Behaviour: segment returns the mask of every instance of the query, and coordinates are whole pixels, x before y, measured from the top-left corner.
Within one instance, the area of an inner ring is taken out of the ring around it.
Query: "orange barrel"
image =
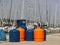
[[[44,41],[44,30],[42,28],[38,27],[34,30],[34,41],[40,42]]]
[[[25,37],[24,33],[25,35],[25,29],[24,29],[20,27],[16,29],[20,31],[20,41],[24,41]]]

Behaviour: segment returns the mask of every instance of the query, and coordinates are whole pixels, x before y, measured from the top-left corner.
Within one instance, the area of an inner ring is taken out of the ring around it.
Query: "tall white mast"
[[[40,10],[40,1],[38,0],[39,12],[39,19],[40,17],[39,21],[42,22],[42,18]]]
[[[47,4],[47,0],[46,1],[46,20],[48,23],[48,13]]]
[[[24,0],[23,0],[22,5],[21,13],[21,17],[19,18],[24,19]]]
[[[57,12],[56,16],[57,14],[57,20],[56,18],[57,27],[59,22],[58,17],[58,4],[57,7]]]
[[[49,17],[48,21],[48,25],[50,28],[50,24],[51,12],[51,6],[50,4],[49,8],[48,19]]]
[[[34,6],[35,13],[34,18],[34,23],[36,20],[36,0],[34,2],[35,5]]]
[[[11,0],[10,10],[9,15],[9,23],[11,23],[11,16],[12,6],[13,0]]]
[[[47,4],[47,0],[46,1],[46,23],[48,27],[48,13]]]
[[[55,17],[55,22],[54,20],[55,24],[54,22],[54,28],[56,26],[57,22],[56,23],[57,13],[57,3],[56,5],[55,15],[54,19]]]
[[[1,9],[2,15],[1,22],[2,24],[1,25],[3,26],[3,4],[1,2]],[[0,0],[0,1],[1,1],[2,0]]]

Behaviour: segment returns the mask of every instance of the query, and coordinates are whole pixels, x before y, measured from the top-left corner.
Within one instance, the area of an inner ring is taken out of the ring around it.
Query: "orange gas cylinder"
[[[44,30],[42,28],[38,27],[34,30],[34,41],[40,42],[44,41]]]
[[[25,30],[24,29],[20,27],[21,28],[18,28],[16,29],[20,31],[20,41],[24,41],[25,36],[24,33],[25,35]]]

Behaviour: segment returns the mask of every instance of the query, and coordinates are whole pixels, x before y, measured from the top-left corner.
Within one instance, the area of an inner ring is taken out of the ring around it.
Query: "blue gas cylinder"
[[[0,40],[5,41],[6,40],[6,36],[5,32],[1,29],[0,30]]]
[[[26,30],[27,30],[26,24],[26,20],[22,19],[23,20],[17,20],[17,23],[16,28],[22,27],[23,28]]]
[[[26,41],[33,41],[34,37],[33,39],[33,30],[35,29],[30,29],[26,30]]]
[[[10,30],[9,33],[9,41],[12,42],[19,42],[19,36],[20,32],[18,30],[14,29],[12,30]]]
[[[46,41],[46,30],[44,30],[44,41]]]
[[[26,20],[20,20],[22,25],[25,25],[26,27]]]
[[[26,20],[17,20],[17,28],[22,26],[22,25],[26,26]]]

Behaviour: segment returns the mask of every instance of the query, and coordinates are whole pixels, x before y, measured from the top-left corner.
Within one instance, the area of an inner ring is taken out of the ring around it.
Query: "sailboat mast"
[[[40,17],[39,21],[42,22],[42,18],[40,10],[40,1],[38,0],[39,12],[39,16],[40,14],[39,19]]]
[[[48,13],[47,4],[47,0],[46,1],[46,24],[48,27]]]
[[[9,15],[9,23],[11,23],[11,17],[12,5],[13,0],[11,0],[11,3]]]
[[[48,15],[47,4],[47,0],[46,1],[46,22],[48,22]]]
[[[21,13],[21,17],[19,18],[23,19],[24,17],[24,13],[23,15],[24,9],[24,0],[23,0],[22,5]]]
[[[3,26],[3,4],[1,2],[1,10],[2,14],[1,23],[2,28]]]
[[[55,22],[54,20],[55,24],[54,22],[54,28],[56,26],[56,22],[57,14],[57,5],[56,3],[56,7],[55,16]]]
[[[58,27],[59,20],[58,22],[58,17],[56,21]],[[58,4],[57,6],[57,18],[58,16]]]
[[[51,5],[49,6],[49,10],[48,19],[49,17],[48,21],[48,25],[50,28],[50,20],[51,16],[50,18],[51,14],[50,16],[51,12]]]

